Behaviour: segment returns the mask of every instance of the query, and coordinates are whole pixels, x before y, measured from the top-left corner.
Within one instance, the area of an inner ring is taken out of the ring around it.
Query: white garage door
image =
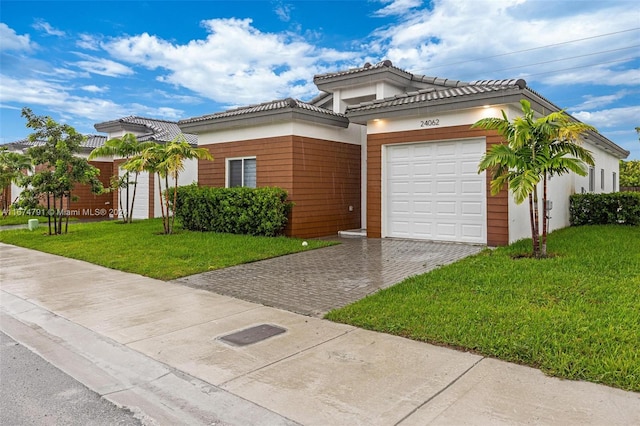
[[[383,209],[383,236],[388,237],[450,241],[486,244],[486,196],[485,173],[477,174],[479,160],[485,151],[485,139],[473,139],[460,141],[430,142],[387,146],[385,152],[383,198],[385,205]]]

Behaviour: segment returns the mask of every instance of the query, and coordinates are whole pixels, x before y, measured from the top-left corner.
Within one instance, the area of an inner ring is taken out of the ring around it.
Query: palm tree
[[[155,144],[145,149],[139,154],[131,158],[123,167],[130,171],[140,171],[144,170],[158,175],[158,187],[160,195],[163,224],[165,234],[172,234],[176,214],[170,214],[171,206],[176,206],[177,198],[177,190],[179,174],[184,170],[184,161],[190,159],[199,159],[214,160],[208,150],[191,146],[186,140],[182,133],[173,140],[164,145]],[[173,195],[169,190],[169,177],[173,178]],[[162,179],[165,183],[165,192],[162,191]]]
[[[153,145],[155,142],[139,142],[134,134],[127,133],[121,138],[114,138],[107,141],[104,145],[93,150],[87,159],[91,160],[97,157],[106,156],[120,157],[127,160],[140,153],[145,149]],[[130,178],[130,171],[125,169],[125,173],[121,176],[113,180],[111,188],[119,190],[119,198],[120,212],[123,214],[123,223],[131,223],[133,218],[133,209],[135,201],[139,172],[135,170],[133,181]],[[123,209],[122,196],[122,189],[125,189],[126,204],[126,208]],[[129,196],[129,190],[132,185],[133,193],[131,199]]]
[[[562,110],[534,119],[535,113],[527,100],[520,100],[523,115],[510,121],[502,110],[502,118],[489,118],[481,119],[472,126],[488,130],[494,130],[504,137],[506,144],[494,145],[483,157],[479,165],[479,173],[488,169],[492,169],[492,179],[490,185],[492,195],[496,195],[506,184],[511,191],[517,204],[529,199],[529,204],[533,251],[535,257],[547,257],[546,244],[548,230],[547,201],[547,177],[573,172],[582,176],[587,174],[585,163],[591,166],[595,163],[590,152],[579,145],[579,137],[589,131],[597,131],[594,127],[573,120]],[[542,216],[542,237],[540,233],[539,200],[538,186],[542,182],[542,202],[545,212]]]
[[[162,165],[166,168],[166,175],[171,174],[174,183],[173,192],[173,199],[172,204],[174,211],[171,217],[171,223],[168,234],[172,232],[173,227],[175,220],[175,208],[177,201],[178,174],[184,170],[184,164],[185,160],[197,159],[200,160],[214,160],[209,151],[203,148],[197,148],[190,145],[187,141],[183,134],[179,134],[174,140],[165,145],[165,160]],[[165,193],[166,209],[168,216],[169,208],[169,194],[168,189]]]
[[[0,147],[0,175],[1,201],[2,199],[1,205],[3,216],[8,214],[11,201],[9,198],[9,191],[11,183],[18,183],[24,172],[32,170],[32,164],[29,157],[15,152],[11,152],[5,147]]]

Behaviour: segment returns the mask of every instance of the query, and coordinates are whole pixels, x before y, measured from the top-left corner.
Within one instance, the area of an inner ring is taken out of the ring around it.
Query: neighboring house
[[[139,142],[151,141],[161,143],[166,143],[176,138],[181,132],[176,122],[140,117],[130,116],[111,121],[95,124],[95,129],[99,132],[107,133],[107,136],[97,135],[88,135],[81,147],[80,155],[87,158],[92,150],[103,145],[109,139],[123,136],[127,133],[135,134]],[[77,185],[73,193],[79,200],[71,202],[70,210],[72,215],[82,218],[99,218],[116,217],[119,209],[118,191],[97,195],[92,194],[88,185]],[[135,219],[143,219],[161,216],[160,198],[156,177],[144,172],[139,175],[133,214]],[[105,188],[109,187],[113,176],[118,176],[122,171],[119,166],[126,160],[120,158],[102,157],[88,162],[100,170],[100,179]],[[179,185],[186,185],[197,181],[197,160],[186,160],[185,169],[179,176]],[[28,147],[44,143],[40,141],[31,141],[24,139],[7,145],[10,150],[25,153]],[[9,196],[12,201],[16,200],[22,189],[13,184]],[[191,145],[197,145],[197,136],[190,134],[183,134]],[[173,186],[173,180],[169,178],[169,184]],[[131,198],[134,191],[130,191]]]
[[[315,76],[313,81],[322,93],[307,103],[289,98],[183,120],[178,123],[182,131],[198,135],[198,146],[208,149],[215,158],[215,162],[201,161],[198,166],[199,184],[211,186],[278,186],[286,189],[295,205],[286,231],[288,235],[303,237],[325,236],[352,229],[363,228],[369,238],[403,238],[501,245],[530,236],[528,204],[516,205],[505,190],[496,197],[489,194],[489,175],[477,173],[479,160],[490,146],[502,141],[494,132],[469,128],[477,119],[500,116],[503,109],[511,119],[521,114],[520,99],[530,100],[533,109],[543,114],[560,109],[528,87],[523,79],[466,82],[415,75],[384,61],[374,65]],[[583,143],[594,155],[596,164],[587,177],[568,175],[551,178],[548,197],[553,203],[550,227],[556,229],[569,225],[568,196],[577,192],[612,192],[618,189],[619,161],[630,154],[602,135],[591,132]]]
[[[72,193],[72,198],[78,197],[76,201],[71,201],[69,208],[74,216],[82,218],[94,218],[108,217],[108,213],[113,207],[114,198],[112,194],[95,195],[91,191],[89,185],[77,185]],[[79,155],[87,158],[92,150],[104,144],[107,139],[105,136],[95,135],[87,135],[86,140],[82,143]],[[110,178],[113,172],[113,162],[97,161],[89,161],[90,164],[96,167],[100,170],[100,180],[105,187],[109,186]],[[19,152],[24,154],[30,147],[44,144],[44,141],[31,141],[28,139],[23,139],[6,145],[11,151]],[[12,203],[16,201],[23,189],[12,182],[9,197]],[[64,208],[67,208],[66,202]]]
[[[107,133],[107,139],[122,137],[127,133],[134,134],[139,142],[151,141],[164,144],[175,139],[181,132],[176,122],[133,116],[129,116],[120,119],[94,124],[95,129],[99,132]],[[160,194],[158,190],[157,177],[146,172],[139,173],[135,201],[133,212],[133,217],[137,219],[143,219],[161,216]],[[184,171],[179,174],[179,185],[187,185],[197,181],[198,175],[197,160],[186,160]],[[113,171],[114,176],[122,172],[119,166],[126,160],[120,158],[103,158],[102,160],[114,164]],[[185,133],[186,141],[193,145],[197,145],[197,136]],[[114,208],[118,208],[118,194],[114,191]],[[169,182],[170,187],[174,184],[171,178]],[[129,197],[133,197],[133,191],[130,191]]]

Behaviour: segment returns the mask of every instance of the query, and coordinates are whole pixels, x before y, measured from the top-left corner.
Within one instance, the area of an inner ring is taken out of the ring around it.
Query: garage
[[[387,145],[383,147],[383,200],[382,237],[388,237],[487,244],[486,216],[486,194],[485,173],[477,174],[479,160],[485,152],[486,142],[484,138]]]

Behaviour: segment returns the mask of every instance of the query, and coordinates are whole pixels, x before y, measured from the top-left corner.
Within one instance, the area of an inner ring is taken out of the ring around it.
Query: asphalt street
[[[90,390],[5,334],[0,332],[0,425],[76,425],[80,426],[95,425],[140,425],[141,423],[130,411],[119,408]]]

